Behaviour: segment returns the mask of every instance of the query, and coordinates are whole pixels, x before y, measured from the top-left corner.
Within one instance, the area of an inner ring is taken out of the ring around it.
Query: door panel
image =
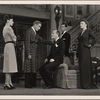
[[[47,54],[47,45],[45,44],[39,43],[39,59],[38,61],[39,65],[39,69],[44,63],[45,58],[46,60]],[[47,40],[48,29],[48,25],[47,21],[46,21],[42,23],[42,25],[41,29],[38,33],[43,39]]]
[[[16,31],[17,39],[16,52],[17,59],[18,69],[19,72],[23,72],[24,67],[25,53],[25,44],[24,41],[25,43],[25,38],[26,30],[31,27],[31,24],[23,23],[25,24],[21,23],[16,23]]]

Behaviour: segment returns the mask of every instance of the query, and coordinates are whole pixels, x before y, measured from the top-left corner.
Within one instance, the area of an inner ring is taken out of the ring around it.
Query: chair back
[[[71,62],[69,57],[64,57],[64,59],[63,63],[66,63],[68,66],[71,65]]]

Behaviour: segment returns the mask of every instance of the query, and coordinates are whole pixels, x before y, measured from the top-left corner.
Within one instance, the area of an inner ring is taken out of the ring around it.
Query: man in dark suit
[[[54,30],[52,34],[51,33],[51,37],[54,41],[54,42],[51,47],[51,50],[49,56],[45,59],[45,63],[42,67],[41,66],[39,70],[40,74],[42,77],[45,83],[46,87],[46,88],[50,88],[54,87],[53,76],[52,78],[53,74],[53,73],[58,66],[62,63],[63,63],[63,58],[65,45],[62,39],[59,38],[60,34],[61,33],[57,30]]]
[[[37,20],[38,21],[34,21],[33,24],[33,26],[31,28],[26,31],[25,44],[25,64],[24,68],[25,76],[25,87],[27,88],[31,88],[36,86],[36,76],[38,65],[38,42],[41,42],[47,44],[51,43],[51,42],[44,40],[37,34],[37,31],[40,30],[42,23],[41,22]]]
[[[67,28],[67,24],[66,23],[62,23],[61,26],[62,33],[61,36],[62,39],[65,43],[65,53],[64,53],[66,57],[67,57],[71,56],[69,54],[70,42],[71,38],[69,33],[67,33],[66,28]]]

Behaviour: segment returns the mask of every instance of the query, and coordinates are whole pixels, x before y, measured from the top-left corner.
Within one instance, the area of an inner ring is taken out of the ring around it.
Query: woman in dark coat
[[[84,19],[80,21],[80,27],[82,30],[78,38],[79,43],[78,46],[78,51],[79,63],[80,77],[81,88],[86,89],[94,89],[98,87],[96,86],[95,86],[93,82],[92,67],[91,54],[90,50],[91,46],[93,46],[95,43],[97,38],[96,37],[94,33],[93,35],[93,32],[89,29],[88,28],[88,22]],[[93,40],[92,43],[89,43],[90,38],[91,36]]]

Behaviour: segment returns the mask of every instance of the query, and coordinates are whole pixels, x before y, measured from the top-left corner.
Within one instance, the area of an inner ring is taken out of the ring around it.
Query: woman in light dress
[[[17,35],[15,35],[12,27],[14,23],[13,20],[12,16],[10,15],[5,15],[4,17],[5,25],[3,29],[3,30],[2,34],[3,32],[3,37],[5,42],[4,51],[4,60],[3,69],[3,73],[5,73],[5,80],[4,89],[14,89],[15,88],[13,84],[12,85],[11,75],[12,73],[16,73],[18,71],[17,68],[16,56],[15,51],[16,36]]]

